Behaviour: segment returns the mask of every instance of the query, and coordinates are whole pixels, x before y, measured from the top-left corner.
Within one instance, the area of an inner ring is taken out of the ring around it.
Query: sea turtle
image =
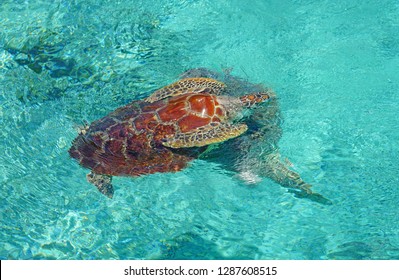
[[[321,196],[312,192],[309,185],[281,159],[277,143],[281,136],[280,113],[275,92],[258,84],[253,84],[231,75],[229,71],[219,73],[204,68],[190,69],[182,74],[180,80],[156,91],[145,100],[136,100],[83,128],[69,150],[69,154],[85,167],[91,169],[86,179],[98,188],[100,192],[111,198],[113,195],[112,176],[137,176],[159,172],[174,172],[183,169],[189,161],[198,158],[219,163],[224,168],[236,171],[240,178],[250,183],[257,182],[260,176],[268,177],[283,186],[296,190],[298,195],[324,203],[330,203]]]
[[[201,147],[231,139],[243,134],[248,128],[246,124],[239,121],[247,109],[266,101],[270,98],[268,92],[256,92],[238,97],[223,95],[225,84],[212,78],[200,78],[185,78],[158,90],[144,100],[138,100],[118,109],[81,130],[69,151],[70,156],[78,160],[81,165],[92,170],[87,176],[88,181],[94,184],[100,192],[109,197],[113,197],[113,188],[111,182],[111,176],[136,176],[158,172],[169,172],[178,171],[185,167],[188,162],[195,158],[199,151],[196,147]]]

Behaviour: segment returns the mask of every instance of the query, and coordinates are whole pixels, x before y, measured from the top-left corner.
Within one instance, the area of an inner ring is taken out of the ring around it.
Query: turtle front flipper
[[[293,171],[285,164],[281,161],[279,152],[276,152],[268,155],[266,162],[266,167],[264,171],[266,176],[267,176],[279,184],[286,187],[290,188],[297,195],[295,196],[306,198],[316,202],[328,205],[333,204],[330,200],[317,193],[313,192],[311,188],[312,186],[304,181],[299,174]]]
[[[101,174],[97,174],[93,172],[90,172],[87,176],[87,180],[94,185],[95,185],[100,192],[110,198],[112,198],[114,193],[113,187],[111,183],[112,181],[112,176],[105,175]]]
[[[170,97],[181,95],[189,93],[202,93],[204,92],[212,94],[220,94],[223,90],[225,88],[225,84],[216,80],[209,78],[186,78],[178,81],[170,85],[164,87],[156,91],[151,95],[144,100],[147,102],[154,102],[165,98]]]
[[[177,133],[172,137],[165,139],[163,145],[168,147],[175,148],[179,148],[200,147],[215,143],[223,142],[229,139],[234,138],[244,133],[248,128],[246,124],[240,124],[218,123],[212,123],[196,129],[196,130],[184,133]]]

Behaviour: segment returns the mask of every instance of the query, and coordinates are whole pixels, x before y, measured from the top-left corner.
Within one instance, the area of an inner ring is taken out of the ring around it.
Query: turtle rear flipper
[[[95,185],[100,192],[105,195],[109,198],[112,198],[114,193],[113,187],[111,183],[112,181],[112,176],[105,175],[101,174],[97,174],[93,172],[90,172],[87,176],[87,180],[94,185]]]
[[[186,78],[164,87],[156,91],[151,95],[144,100],[147,102],[154,102],[166,98],[170,97],[177,96],[189,93],[202,93],[204,92],[212,94],[220,94],[223,90],[225,88],[225,84],[216,80],[209,78]]]

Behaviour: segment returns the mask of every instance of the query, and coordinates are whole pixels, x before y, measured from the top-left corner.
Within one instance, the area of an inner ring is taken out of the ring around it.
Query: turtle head
[[[270,95],[268,93],[264,92],[254,92],[240,97],[240,101],[243,107],[249,108],[253,107],[257,104],[263,103],[264,102],[270,99]]]
[[[254,92],[240,97],[222,96],[218,96],[217,99],[220,104],[222,104],[225,109],[228,119],[233,120],[239,120],[253,113],[251,109],[255,108],[257,104],[260,104],[265,102],[271,98],[270,94],[266,92]]]

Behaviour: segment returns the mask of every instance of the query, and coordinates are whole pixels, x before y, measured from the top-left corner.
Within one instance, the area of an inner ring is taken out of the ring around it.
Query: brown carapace
[[[160,172],[173,172],[178,171],[185,167],[188,162],[195,158],[197,149],[193,148],[225,141],[243,134],[247,129],[247,124],[239,122],[240,111],[269,99],[269,94],[259,92],[237,97],[222,95],[226,86],[221,82],[208,78],[187,78],[178,81],[155,92],[145,100],[137,100],[112,112],[108,115],[94,122],[82,131],[74,141],[69,151],[70,156],[78,160],[81,165],[92,170],[87,179],[92,183],[105,195],[112,198],[113,190],[111,182],[112,176],[136,176]]]

